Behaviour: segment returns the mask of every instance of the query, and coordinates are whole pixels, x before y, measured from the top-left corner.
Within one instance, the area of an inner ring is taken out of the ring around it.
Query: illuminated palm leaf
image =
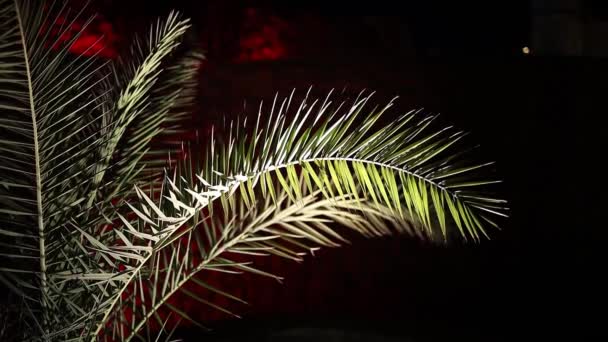
[[[415,110],[398,117],[387,124],[381,124],[383,114],[394,105],[392,101],[383,108],[365,109],[371,95],[355,99],[350,106],[345,103],[333,104],[329,95],[323,102],[304,99],[294,112],[289,112],[293,94],[279,104],[275,98],[270,115],[263,119],[261,108],[254,125],[246,119],[230,124],[225,142],[212,141],[201,158],[205,162],[201,173],[212,183],[225,179],[239,181],[244,201],[252,201],[259,195],[250,188],[260,182],[262,197],[273,196],[277,191],[271,180],[278,179],[281,188],[295,200],[301,198],[299,174],[309,188],[318,187],[328,199],[336,195],[364,195],[377,204],[388,207],[393,214],[413,222],[430,236],[440,235],[447,239],[449,227],[454,227],[463,238],[477,241],[483,236],[488,237],[487,226],[496,226],[495,217],[506,217],[506,201],[494,197],[492,185],[501,181],[486,178],[483,171],[494,163],[473,163],[456,148],[465,134],[451,128],[437,129],[432,126],[436,116],[422,116]]]
[[[113,335],[128,339],[150,335],[141,331],[149,320],[163,321],[157,311],[164,306],[185,320],[192,320],[185,312],[166,302],[172,294],[181,292],[196,301],[207,304],[219,310],[226,310],[182,287],[188,281],[210,288],[195,275],[203,271],[239,272],[248,271],[267,276],[275,276],[228,258],[225,253],[253,254],[271,254],[300,261],[302,251],[310,251],[320,246],[335,247],[344,239],[336,232],[336,224],[348,227],[368,237],[403,232],[422,238],[447,238],[449,231],[456,231],[463,237],[478,240],[485,231],[480,221],[494,223],[488,215],[505,216],[504,201],[480,191],[462,190],[469,187],[479,189],[496,182],[476,178],[474,172],[490,164],[461,164],[457,154],[450,154],[448,149],[463,135],[441,130],[428,133],[432,118],[415,119],[418,113],[411,112],[388,125],[375,128],[374,124],[388,107],[363,117],[363,105],[370,97],[366,97],[342,112],[337,110],[328,115],[329,102],[320,106],[314,121],[306,122],[314,107],[302,103],[288,127],[284,127],[287,115],[282,110],[271,119],[264,130],[259,129],[259,122],[247,132],[245,120],[232,125],[225,143],[216,142],[214,136],[202,158],[188,150],[189,158],[172,178],[166,178],[163,195],[156,203],[152,192],[148,197],[139,190],[143,205],[134,221],[144,230],[150,229],[164,236],[154,246],[133,278],[129,296],[114,309]],[[128,308],[132,314],[131,322],[117,318]],[[358,129],[348,130],[356,122]],[[286,101],[281,108],[290,107]]]
[[[391,215],[388,208],[375,206],[363,198],[356,199],[348,196],[338,196],[325,200],[319,190],[309,194],[303,186],[301,199],[295,204],[284,190],[278,188],[275,202],[268,198],[247,206],[236,191],[239,184],[233,182],[212,187],[202,179],[195,181],[195,187],[190,188],[191,180],[175,177],[165,179],[164,196],[157,201],[152,200],[153,194],[147,195],[140,191],[141,206],[137,211],[138,218],[130,222],[123,218],[125,224],[138,233],[141,238],[140,246],[145,245],[145,239],[158,238],[149,253],[141,254],[148,261],[133,276],[127,296],[117,304],[111,319],[112,325],[105,334],[120,340],[128,341],[135,337],[144,340],[152,335],[149,330],[142,331],[152,319],[160,326],[164,320],[159,313],[159,309],[164,307],[183,319],[198,323],[177,307],[168,303],[168,299],[176,293],[181,293],[198,302],[230,314],[236,315],[185,288],[184,284],[190,281],[200,286],[233,300],[242,300],[212,287],[197,277],[200,272],[212,271],[234,273],[251,272],[280,279],[279,277],[254,268],[250,263],[234,261],[228,254],[261,255],[273,255],[299,261],[306,252],[316,250],[319,246],[336,247],[346,241],[331,225],[338,224],[369,237],[392,234],[399,231],[412,233],[409,223]],[[219,202],[233,202],[222,214],[201,216],[217,198]],[[120,317],[127,309],[131,313],[128,320]]]

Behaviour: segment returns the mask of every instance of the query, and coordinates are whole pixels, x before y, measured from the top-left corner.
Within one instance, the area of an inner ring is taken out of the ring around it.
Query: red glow
[[[91,28],[87,27],[81,35],[70,47],[71,52],[90,56],[93,55],[97,55],[101,57],[110,58],[116,57],[115,43],[118,39],[118,35],[113,32],[112,27],[110,23],[99,20],[95,26]],[[78,30],[80,25],[76,24],[71,27]]]
[[[246,13],[245,26],[245,30],[239,42],[240,51],[236,61],[241,62],[271,60],[277,60],[287,57],[287,49],[284,39],[284,35],[289,27],[285,21],[278,17],[271,15],[262,15],[257,9],[248,9]]]
[[[51,26],[51,37],[60,37],[54,38],[52,49],[59,49],[64,44],[72,40],[75,36],[79,35],[68,48],[71,53],[87,56],[96,56],[104,58],[115,58],[117,54],[116,49],[116,44],[119,37],[112,29],[112,25],[100,18],[97,18],[84,28],[81,22],[73,22],[67,29],[62,26],[65,22],[65,18],[59,17]],[[43,32],[47,29],[43,26]]]

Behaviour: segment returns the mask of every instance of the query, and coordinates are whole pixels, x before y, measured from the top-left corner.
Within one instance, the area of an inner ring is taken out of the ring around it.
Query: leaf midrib
[[[45,229],[44,222],[42,200],[42,187],[38,133],[36,118],[36,112],[34,103],[34,99],[29,57],[25,36],[21,13],[19,6],[18,1],[14,0],[15,9],[24,57],[24,63],[26,70],[27,81],[29,100],[32,123],[34,158],[36,185],[36,199],[38,223],[39,243],[41,290],[41,304],[44,313],[46,307],[44,299],[48,291],[48,287],[46,273],[47,269],[46,262],[45,242],[44,229]],[[45,313],[42,317],[46,317]]]
[[[305,163],[313,163],[317,161],[342,161],[355,163],[372,164],[381,167],[391,169],[398,172],[402,172],[419,179],[440,189],[450,194],[454,199],[458,196],[447,188],[421,175],[415,173],[404,168],[380,162],[361,158],[345,157],[316,157],[299,160],[286,162],[278,165],[271,165],[264,169],[254,172],[254,176],[258,176],[266,172],[272,171],[288,167]]]

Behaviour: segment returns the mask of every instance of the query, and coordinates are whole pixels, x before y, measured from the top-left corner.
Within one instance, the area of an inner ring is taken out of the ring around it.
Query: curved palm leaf
[[[120,176],[122,184],[130,184],[157,178],[162,179],[163,168],[167,166],[168,155],[175,154],[180,146],[176,142],[176,137],[188,131],[187,124],[191,119],[198,83],[198,71],[204,56],[199,50],[174,51],[180,41],[173,41],[170,51],[171,55],[161,57],[162,63],[156,66],[160,73],[150,89],[149,93],[141,102],[141,112],[125,132],[120,143],[116,145],[116,153],[120,161],[115,172]],[[118,60],[113,66],[113,73],[117,77],[107,85],[107,89],[124,89],[137,77],[138,67],[145,64],[155,50],[162,51],[161,38],[169,43],[173,40],[172,35],[181,36],[188,26],[175,27],[171,24],[180,17],[171,14],[166,22],[152,26],[147,37],[141,38],[135,37],[129,53]],[[112,197],[121,191],[132,191],[131,187],[117,186]],[[119,104],[122,100],[123,94],[115,94]]]
[[[226,257],[225,252],[248,254],[268,253],[296,260],[301,257],[301,250],[311,250],[319,246],[336,246],[342,239],[327,222],[339,223],[367,236],[405,232],[421,237],[434,238],[433,229],[440,229],[446,238],[448,229],[456,226],[460,234],[478,239],[477,231],[483,232],[477,210],[504,215],[504,201],[476,192],[457,190],[474,184],[480,187],[494,183],[473,178],[463,179],[455,175],[469,175],[488,164],[459,165],[454,155],[441,156],[462,134],[451,135],[444,130],[426,134],[430,119],[415,120],[413,112],[386,126],[370,130],[386,108],[367,117],[358,117],[368,96],[343,113],[335,110],[327,119],[320,118],[329,106],[322,105],[314,121],[302,132],[298,133],[312,110],[303,102],[289,127],[283,127],[287,115],[281,110],[269,123],[265,130],[258,130],[260,117],[252,132],[245,133],[246,120],[232,126],[227,144],[218,143],[212,138],[209,148],[200,160],[188,153],[193,160],[187,160],[172,179],[167,178],[164,188],[167,194],[154,203],[154,193],[147,196],[140,190],[143,206],[136,214],[141,236],[163,236],[146,255],[138,274],[133,273],[129,296],[114,309],[114,333],[122,332],[127,340],[137,336],[150,319],[162,322],[157,310],[164,305],[184,319],[192,320],[187,314],[166,302],[175,292],[183,292],[194,300],[224,310],[181,287],[190,280],[201,286],[208,286],[194,276],[202,270],[217,270],[225,272],[246,271],[273,276]],[[127,307],[133,315],[131,321],[118,319]],[[363,120],[358,130],[348,131],[358,118]],[[501,205],[499,209],[483,207],[486,202]],[[388,229],[386,221],[398,229]],[[303,120],[297,117],[306,110]],[[210,217],[200,218],[204,211]]]
[[[138,246],[126,246],[119,250],[132,252],[144,246],[146,239],[158,239],[151,250],[138,256],[147,258],[147,262],[133,278],[126,297],[116,306],[112,318],[112,326],[105,334],[121,340],[128,341],[136,337],[143,340],[150,336],[148,323],[154,319],[160,327],[164,319],[159,314],[159,309],[164,307],[183,319],[198,323],[178,308],[168,303],[168,299],[176,293],[181,292],[196,301],[227,313],[234,314],[186,289],[183,284],[191,282],[234,300],[241,300],[212,287],[195,276],[204,271],[239,273],[245,271],[276,278],[280,278],[233,259],[229,254],[258,255],[275,255],[300,262],[304,253],[316,250],[318,246],[337,247],[346,240],[330,226],[336,223],[369,237],[389,234],[401,231],[410,231],[410,225],[391,214],[388,208],[372,205],[363,198],[356,199],[341,195],[325,200],[319,190],[309,194],[307,188],[302,188],[302,198],[296,204],[290,200],[287,192],[279,189],[274,203],[269,197],[252,205],[246,205],[240,198],[239,193],[229,194],[238,188],[236,183],[216,187],[208,185],[203,179],[196,181],[191,189],[192,180],[174,178],[166,179],[164,195],[156,201],[139,189],[141,204],[137,211],[138,218],[130,223],[123,217],[123,222],[142,238]],[[233,201],[221,215],[200,216],[216,198],[221,198],[220,202]],[[130,313],[130,319],[121,317],[127,309]]]
[[[112,164],[115,171],[114,177],[121,180],[109,186],[112,191],[109,197],[113,197],[125,191],[132,192],[133,179],[137,177],[146,166],[140,162],[146,151],[153,137],[163,131],[162,123],[170,118],[171,111],[180,99],[180,91],[185,87],[192,87],[192,79],[196,74],[196,65],[191,59],[201,58],[197,55],[186,56],[177,67],[163,72],[162,61],[179,46],[181,37],[189,27],[188,20],[180,20],[180,15],[172,12],[165,21],[159,21],[152,26],[146,40],[148,44],[144,46],[136,39],[127,63],[119,63],[118,67],[112,68],[115,81],[106,84],[107,90],[120,89],[120,93],[116,96],[109,111],[108,124],[111,128],[108,130],[109,138],[101,154],[105,157],[104,163],[98,164],[95,182],[98,188],[102,183],[106,172]],[[93,192],[88,200],[89,205],[96,201],[97,192]]]
[[[486,225],[497,226],[494,216],[506,217],[506,201],[493,197],[492,185],[501,181],[484,177],[481,171],[494,163],[470,163],[464,155],[449,152],[466,135],[451,128],[435,129],[431,125],[437,116],[420,117],[420,112],[412,111],[384,125],[380,124],[383,115],[393,104],[392,100],[386,107],[364,110],[371,95],[356,99],[350,107],[344,104],[332,105],[329,95],[322,103],[315,99],[311,104],[306,97],[292,115],[289,111],[293,95],[278,104],[276,98],[263,128],[261,110],[253,127],[249,127],[247,118],[230,124],[226,142],[212,140],[201,159],[205,161],[201,173],[213,183],[223,179],[239,181],[244,200],[253,200],[257,195],[249,189],[259,181],[263,197],[275,195],[276,191],[271,180],[277,178],[281,186],[294,200],[301,198],[299,174],[303,175],[305,184],[310,188],[317,186],[329,198],[337,194],[366,195],[376,204],[387,206],[396,215],[413,220],[432,237],[438,229],[445,240],[450,225],[456,227],[463,238],[478,241],[482,235],[487,237]]]

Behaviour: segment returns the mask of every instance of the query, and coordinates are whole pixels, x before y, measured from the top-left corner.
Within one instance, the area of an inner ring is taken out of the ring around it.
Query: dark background
[[[322,95],[334,87],[349,96],[364,88],[378,91],[377,102],[397,94],[401,96],[395,114],[420,107],[431,113],[442,112],[442,120],[472,132],[471,139],[481,144],[485,153],[495,159],[505,180],[505,197],[511,201],[512,215],[501,231],[492,233],[492,240],[478,245],[439,247],[399,237],[370,240],[354,238],[352,246],[322,252],[299,265],[276,260],[259,260],[260,267],[286,277],[284,284],[253,276],[227,277],[216,280],[228,291],[243,296],[251,305],[234,307],[243,318],[236,320],[190,303],[182,303],[193,316],[206,320],[214,330],[209,337],[189,327],[177,333],[194,341],[216,339],[286,339],[337,340],[348,332],[371,339],[373,334],[413,341],[539,339],[567,335],[577,341],[595,338],[604,332],[606,299],[603,281],[605,225],[603,218],[604,153],[606,97],[608,13],[605,1],[487,1],[480,3],[421,1],[403,3],[327,1],[320,5],[299,1],[187,1],[99,0],[92,3],[109,27],[108,45],[118,48],[134,30],[144,29],[150,20],[175,8],[193,19],[193,39],[206,50],[207,59],[201,75],[201,122],[242,111],[244,103],[254,113],[261,99],[271,100],[277,90],[286,96],[294,87],[302,91],[314,84],[314,93]],[[331,336],[309,337],[320,331],[334,331]],[[291,332],[291,328],[318,329]]]

